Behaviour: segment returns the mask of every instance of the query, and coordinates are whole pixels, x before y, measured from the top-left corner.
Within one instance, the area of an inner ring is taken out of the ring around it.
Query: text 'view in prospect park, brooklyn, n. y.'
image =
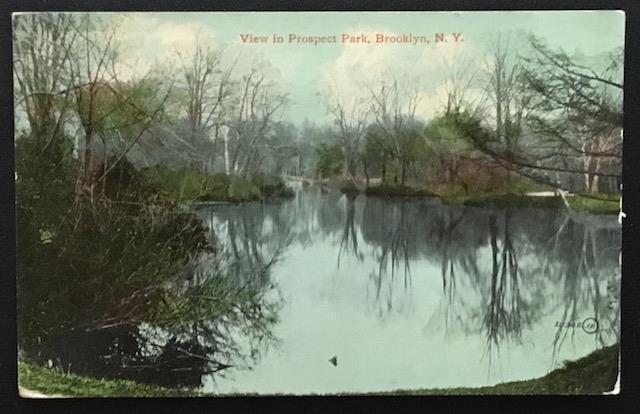
[[[624,13],[615,11],[550,11],[542,12],[251,12],[55,12],[13,14],[13,70],[15,117],[19,389],[22,395],[50,397],[383,394],[601,394],[617,390],[620,331],[621,227]]]

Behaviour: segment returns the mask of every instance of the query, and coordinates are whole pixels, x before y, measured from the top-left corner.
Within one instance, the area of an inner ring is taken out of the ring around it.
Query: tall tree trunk
[[[593,176],[590,190],[595,193],[599,192],[599,177],[598,173],[600,172],[601,164],[601,158],[598,158],[595,163],[594,173]]]
[[[386,155],[387,154],[383,153],[382,160],[382,174],[381,181],[383,185],[386,181]]]
[[[229,143],[229,131],[225,131],[223,139],[224,139],[224,151],[225,169],[225,173],[230,176],[230,164]]]
[[[100,162],[96,157],[93,151],[93,138],[90,132],[85,135],[85,142],[84,155],[82,165],[82,172],[80,184],[81,184],[81,190],[87,190],[92,193],[97,183],[95,181],[99,176]]]
[[[363,167],[364,173],[366,180],[366,188],[370,187],[369,186],[370,180],[368,172],[368,166],[367,162],[366,157],[363,157]]]

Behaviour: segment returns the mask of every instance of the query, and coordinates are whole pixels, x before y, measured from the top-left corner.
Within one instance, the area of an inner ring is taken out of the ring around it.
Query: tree
[[[366,186],[369,187],[370,179],[370,174],[375,174],[381,177],[381,182],[385,184],[387,175],[387,161],[392,159],[392,155],[388,148],[383,141],[383,135],[379,127],[374,124],[369,124],[365,133],[365,141],[361,156],[366,180]]]
[[[453,113],[458,113],[471,110],[478,111],[482,109],[482,105],[478,96],[474,97],[472,92],[478,80],[480,73],[471,57],[462,55],[464,56],[458,56],[451,62],[444,59],[444,78],[443,87],[446,98],[443,113],[445,115]]]
[[[453,117],[474,146],[503,168],[552,187],[572,191],[600,191],[600,178],[607,178],[610,191],[615,188],[620,176],[622,116],[621,49],[614,50],[605,58],[592,59],[591,64],[583,57],[569,56],[562,51],[553,51],[535,37],[529,37],[530,51],[518,56],[510,45],[499,38],[492,43],[491,56],[486,73],[486,91],[493,108],[493,124],[486,125],[457,115]],[[575,179],[584,176],[584,185],[577,185]]]
[[[68,72],[72,50],[77,38],[77,33],[74,29],[75,16],[69,14],[43,13],[18,15],[14,17],[13,45],[15,98],[17,108],[22,107],[29,125],[31,137],[37,139],[45,138],[48,142],[62,132],[69,105],[68,93],[60,94],[61,89],[66,91],[71,81]]]
[[[78,179],[77,194],[86,192],[91,196],[100,184],[104,192],[105,178],[111,169],[124,158],[126,154],[163,111],[168,97],[171,91],[171,85],[163,89],[156,78],[153,86],[149,86],[150,79],[138,81],[120,82],[117,71],[118,45],[116,37],[117,27],[113,24],[109,24],[88,14],[83,14],[71,22],[78,39],[71,53],[69,68],[70,86],[62,94],[70,94],[73,99],[73,116],[81,128],[83,152]],[[108,152],[116,147],[113,141],[116,137],[127,142],[111,166],[107,165]],[[123,137],[123,132],[130,136]]]
[[[512,44],[511,37],[497,36],[491,40],[489,61],[485,71],[485,91],[492,110],[488,112],[494,116],[492,125],[495,144],[501,148],[503,153],[507,155],[516,153],[523,131],[523,120],[527,114],[529,99],[521,85],[522,78],[521,73],[521,61]]]
[[[60,93],[68,88],[71,81],[68,70],[72,51],[78,35],[73,29],[74,16],[69,14],[42,13],[38,14],[18,14],[13,17],[13,69],[16,130],[21,120],[26,121],[26,130],[16,135],[16,193],[22,204],[18,207],[19,222],[27,215],[22,211],[38,211],[37,207],[41,200],[49,200],[51,204],[47,206],[50,213],[30,218],[37,226],[32,227],[39,231],[48,231],[58,224],[59,218],[67,210],[68,188],[68,173],[72,166],[73,139],[64,130],[72,109],[72,102],[68,92]],[[21,242],[29,236],[25,232],[19,236]]]
[[[338,144],[333,144],[321,143],[316,146],[316,154],[317,158],[316,167],[316,175],[322,178],[327,178],[338,175],[343,171],[344,165],[344,155],[342,151],[342,147]]]
[[[315,145],[320,139],[322,135],[322,130],[305,118],[302,123],[297,135],[296,155],[297,161],[296,175],[301,176],[313,176],[315,168]]]
[[[577,56],[570,56],[561,50],[552,50],[540,39],[530,35],[531,55],[523,59],[526,64],[523,74],[524,86],[532,98],[533,109],[527,120],[528,126],[546,149],[538,158],[542,160],[540,167],[560,166],[555,179],[559,184],[567,185],[560,174],[570,180],[579,175],[584,175],[584,190],[599,192],[599,177],[615,179],[621,176],[622,128],[622,73],[623,51],[620,47],[591,61]]]
[[[279,110],[284,106],[287,101],[286,95],[278,91],[276,83],[267,77],[264,61],[261,69],[256,63],[245,76],[235,82],[234,86],[239,93],[234,97],[234,107],[230,111],[229,126],[230,130],[226,137],[225,144],[230,152],[229,163],[226,167],[227,173],[235,173],[246,176],[250,175],[255,172],[263,160],[263,154],[260,153],[258,144],[265,138]]]
[[[406,145],[406,141],[411,135],[416,126],[414,121],[416,108],[420,100],[417,88],[409,85],[405,82],[400,82],[393,74],[384,74],[378,87],[369,88],[371,100],[371,110],[374,120],[380,131],[381,143],[393,157],[397,164],[396,170],[400,170],[400,183],[405,184],[409,158],[410,146]],[[396,171],[394,182],[398,179]]]
[[[355,179],[359,160],[361,141],[364,134],[368,116],[368,108],[365,100],[361,98],[353,98],[350,103],[345,97],[340,94],[338,87],[334,85],[330,90],[329,103],[329,112],[332,114],[334,123],[338,131],[338,135],[342,145],[345,158],[345,175],[349,175],[351,179]]]
[[[230,106],[229,100],[232,96],[231,77],[236,61],[225,67],[221,50],[212,48],[198,33],[195,40],[195,51],[191,54],[178,52],[181,68],[183,84],[182,86],[185,93],[186,115],[188,125],[190,142],[195,148],[191,158],[203,158],[201,152],[207,154],[209,166],[212,170],[220,137],[226,138],[228,128],[225,124]]]
[[[430,154],[430,158],[437,167],[436,175],[445,182],[450,182],[456,178],[458,174],[458,165],[463,158],[469,156],[474,148],[473,143],[468,140],[465,132],[460,127],[464,124],[458,121],[458,117],[471,117],[472,115],[466,111],[461,111],[460,106],[457,105],[441,115],[434,118],[430,121],[425,129],[425,135],[429,144]]]
[[[265,160],[269,162],[272,167],[271,172],[276,175],[293,172],[298,175],[299,171],[301,158],[300,147],[301,143],[298,140],[298,133],[295,125],[288,122],[278,121],[280,122],[274,122],[273,127],[270,132],[265,138],[263,146],[261,150],[264,154]]]

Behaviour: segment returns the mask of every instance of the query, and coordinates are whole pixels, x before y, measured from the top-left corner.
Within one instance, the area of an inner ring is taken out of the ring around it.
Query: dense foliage
[[[172,198],[159,195],[158,190],[124,159],[105,176],[104,193],[90,196],[74,192],[77,163],[64,150],[64,141],[60,136],[43,149],[38,139],[24,137],[17,140],[17,172],[18,330],[21,353],[28,359],[43,363],[51,359],[58,366],[71,367],[76,372],[100,377],[127,378],[164,385],[198,386],[202,374],[222,369],[249,350],[234,348],[233,339],[219,330],[240,329],[260,342],[269,338],[269,326],[275,322],[272,306],[263,300],[264,282],[239,285],[236,276],[217,262],[221,253],[211,242],[201,221],[191,213],[178,207]],[[156,348],[150,353],[143,350],[150,344]],[[257,303],[263,303],[259,311],[254,310]]]
[[[344,157],[341,147],[337,144],[331,145],[325,143],[321,143],[316,148],[317,163],[316,164],[316,173],[319,178],[327,178],[343,173]]]

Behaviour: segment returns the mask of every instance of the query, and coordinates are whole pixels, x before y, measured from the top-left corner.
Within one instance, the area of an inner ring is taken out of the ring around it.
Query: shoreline
[[[522,395],[600,395],[611,392],[614,388],[618,373],[619,344],[601,348],[583,357],[573,361],[565,361],[564,366],[556,369],[541,377],[525,380],[506,382],[488,386],[406,389],[372,392],[357,393],[299,394],[308,396],[365,395]],[[68,374],[23,362],[19,362],[19,383],[20,395],[24,398],[71,398],[94,397],[202,397],[273,396],[290,394],[265,394],[253,393],[219,394],[184,389],[168,388],[142,384],[127,380],[110,380],[90,378],[72,374]]]
[[[325,179],[319,180],[305,177],[284,176],[283,179],[288,180],[302,182],[306,185],[319,187],[323,192],[333,190],[353,196],[362,195],[368,197],[388,199],[406,199],[429,198],[440,200],[443,204],[482,207],[504,208],[511,207],[524,207],[558,209],[565,209],[572,213],[583,213],[597,215],[620,215],[620,195],[602,194],[561,193],[553,190],[531,191],[522,192],[505,190],[493,192],[462,193],[453,186],[445,186],[439,189],[421,189],[399,184],[383,184],[376,180],[371,180],[371,184],[366,188],[362,182],[358,187],[354,182],[344,179],[337,180]]]

